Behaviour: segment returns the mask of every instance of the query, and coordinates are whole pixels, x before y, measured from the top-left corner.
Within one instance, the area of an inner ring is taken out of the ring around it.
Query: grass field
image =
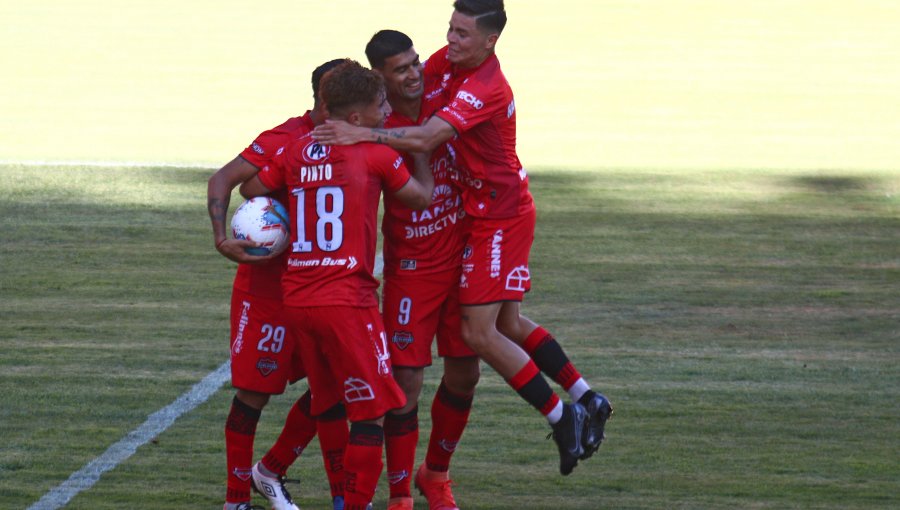
[[[486,366],[468,430],[453,464],[457,498],[463,509],[568,509],[899,508],[900,504],[900,112],[900,5],[886,0],[659,0],[542,2],[506,2],[511,17],[497,50],[517,97],[519,153],[530,174],[540,216],[532,263],[535,292],[526,299],[525,312],[557,334],[583,373],[617,405],[602,452],[563,479],[544,423]],[[145,0],[0,2],[0,68],[0,353],[0,509],[25,509],[219,366],[228,357],[228,300],[234,267],[212,248],[205,205],[205,179],[260,132],[309,107],[309,72],[320,62],[344,55],[360,60],[369,35],[388,26],[410,33],[423,57],[441,45],[452,1],[396,0],[376,7],[364,0],[325,3]],[[221,508],[225,478],[223,421],[233,392],[225,387],[66,505],[71,509]],[[326,508],[328,490],[315,444],[290,473],[302,508]],[[292,400],[306,389],[302,383],[268,406],[259,428],[258,449],[271,445]],[[433,394],[439,374],[428,371],[425,394]],[[376,494],[376,509],[385,507],[386,483]],[[429,399],[424,398],[419,416],[427,428]]]
[[[459,504],[469,509],[728,508],[896,508],[900,503],[900,407],[900,253],[898,249],[900,175],[884,171],[662,170],[599,170],[587,173],[543,169],[531,174],[540,213],[533,261],[534,291],[526,300],[525,311],[557,334],[586,376],[613,399],[617,411],[601,452],[565,479],[557,474],[555,448],[545,437],[547,426],[486,366],[471,421],[453,468]],[[204,203],[206,168],[29,167],[0,165],[2,243],[0,255],[0,508],[24,509],[222,363],[227,357],[227,300],[234,267],[212,249]],[[67,509],[217,508],[224,496],[223,422],[232,393],[224,388],[67,505]],[[289,475],[304,481],[293,489],[304,508],[326,508],[328,492],[317,447],[310,447]],[[270,405],[261,421],[258,445],[270,445],[300,384]],[[426,395],[436,389],[437,373],[429,370]],[[383,481],[375,499],[383,509],[387,490]],[[428,425],[426,398],[421,422]]]

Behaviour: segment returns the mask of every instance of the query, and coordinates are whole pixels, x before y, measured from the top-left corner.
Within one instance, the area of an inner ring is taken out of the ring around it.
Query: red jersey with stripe
[[[424,73],[427,80],[434,80],[439,84],[432,94],[441,94],[447,102],[435,115],[453,126],[458,135],[448,142],[453,163],[457,169],[466,213],[477,218],[508,218],[534,211],[534,201],[528,189],[528,179],[516,153],[516,114],[513,93],[502,71],[496,55],[492,55],[476,68],[458,68],[447,59],[446,45],[427,60]]]
[[[401,156],[389,147],[372,143],[366,143],[347,146],[322,146],[308,135],[293,141],[258,174],[263,185],[272,190],[286,188],[290,196],[288,205],[291,215],[292,242],[282,285],[285,305],[298,307],[341,306],[368,307],[377,305],[376,291],[379,283],[373,276],[377,230],[377,213],[381,190],[397,191],[411,178]]]
[[[251,144],[241,152],[240,156],[256,167],[261,169],[270,162],[277,152],[289,142],[310,132],[315,127],[308,110],[303,116],[290,118],[280,125],[259,134]],[[280,300],[282,296],[281,279],[287,258],[286,253],[264,264],[238,264],[233,287],[254,296]],[[287,190],[283,190],[271,196],[287,207]]]
[[[385,210],[382,223],[382,231],[384,238],[384,275],[440,272],[459,268],[462,249],[462,234],[459,225],[464,214],[461,196],[453,180],[448,150],[443,144],[432,152],[431,163],[434,179],[433,204],[421,211],[410,209],[389,194],[384,197]],[[386,118],[385,128],[403,127],[417,125],[427,120],[443,102],[437,101],[423,101],[420,117],[414,120],[394,111]]]

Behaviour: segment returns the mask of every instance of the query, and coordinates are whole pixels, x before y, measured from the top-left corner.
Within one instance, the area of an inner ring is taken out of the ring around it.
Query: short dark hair
[[[311,78],[314,102],[318,102],[320,85],[323,77],[326,73],[341,64],[350,61],[346,58],[342,58],[340,59],[336,59],[323,63],[314,70]]]
[[[337,66],[325,75],[321,83],[321,96],[329,113],[336,117],[342,117],[348,114],[353,107],[367,105],[374,101],[384,90],[383,77],[378,73],[362,66],[357,62],[350,59]]]
[[[506,24],[507,18],[503,0],[456,0],[453,5],[454,9],[462,14],[476,18],[476,26],[482,31],[491,33],[494,32],[501,34]]]
[[[404,33],[394,30],[381,30],[372,36],[365,49],[365,53],[369,63],[372,68],[380,68],[384,66],[386,59],[394,56],[408,50],[413,47],[413,41]]]

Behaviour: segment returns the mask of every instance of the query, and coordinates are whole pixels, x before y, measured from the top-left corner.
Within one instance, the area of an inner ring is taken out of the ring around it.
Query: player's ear
[[[493,50],[496,44],[499,37],[499,33],[495,33],[488,36],[486,42],[486,49]]]
[[[347,117],[347,122],[354,125],[359,126],[361,125],[361,116],[360,112],[356,111],[350,113]]]

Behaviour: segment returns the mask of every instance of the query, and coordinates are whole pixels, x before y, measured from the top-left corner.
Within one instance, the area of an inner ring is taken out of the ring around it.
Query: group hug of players
[[[231,300],[231,372],[235,393],[225,426],[228,477],[225,510],[250,510],[253,489],[263,495],[274,510],[298,509],[284,485],[284,475],[310,441],[318,434],[335,509],[364,510],[370,507],[386,459],[390,510],[413,509],[412,484],[421,491],[432,509],[456,510],[449,474],[450,461],[466,427],[483,359],[524,399],[547,418],[560,453],[560,472],[565,475],[599,448],[612,407],[606,397],[592,390],[549,332],[520,313],[521,300],[530,289],[529,254],[534,237],[536,215],[526,173],[515,154],[516,118],[514,97],[493,50],[507,20],[502,0],[459,0],[454,3],[445,45],[422,64],[410,38],[400,32],[386,29],[375,34],[365,48],[371,70],[349,59],[331,60],[312,72],[313,109],[257,136],[253,143],[209,179],[208,204],[217,251],[238,263]],[[282,255],[261,257],[244,252],[254,242],[227,237],[225,223],[231,193],[237,186],[244,197],[270,195],[289,208],[293,241]],[[282,394],[288,384],[307,377],[309,388],[290,409],[279,438],[258,462],[253,462],[254,437],[260,414],[272,394]],[[432,365],[432,341],[443,360],[443,376],[431,406],[432,428],[424,463],[413,471],[419,432],[417,410],[426,367]],[[377,236],[377,212],[383,191],[384,284],[378,308],[378,280],[373,276]],[[543,376],[549,377],[569,394],[572,403],[563,402]]]

